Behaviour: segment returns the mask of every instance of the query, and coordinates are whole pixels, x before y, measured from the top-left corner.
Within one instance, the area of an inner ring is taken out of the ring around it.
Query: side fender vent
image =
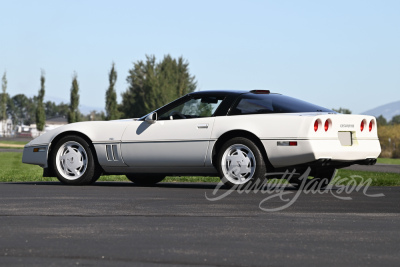
[[[118,161],[120,160],[119,155],[118,146],[116,145],[106,145],[106,156],[108,161]]]

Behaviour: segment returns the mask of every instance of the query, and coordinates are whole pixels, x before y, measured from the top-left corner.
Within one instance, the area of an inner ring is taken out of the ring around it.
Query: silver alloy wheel
[[[88,163],[88,159],[86,151],[80,143],[73,141],[69,141],[65,143],[58,149],[56,157],[56,165],[59,172],[65,179],[70,180],[75,180],[81,177],[85,172],[87,168]]]
[[[226,179],[230,182],[234,184],[243,184],[249,181],[253,176],[255,172],[256,166],[256,162],[255,157],[253,153],[247,146],[240,144],[234,144],[227,148],[222,157],[221,161],[221,165],[223,173]]]

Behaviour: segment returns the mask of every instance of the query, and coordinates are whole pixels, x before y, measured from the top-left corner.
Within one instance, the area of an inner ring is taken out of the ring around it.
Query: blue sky
[[[295,97],[330,108],[346,107],[357,113],[400,99],[400,1],[284,1],[170,1],[74,1],[2,1],[0,21],[0,73],[7,71],[9,95],[21,93],[31,96],[36,95],[39,89],[41,68],[46,72],[46,100],[69,102],[72,75],[76,71],[80,87],[80,104],[86,106],[103,108],[108,81],[107,75],[114,60],[119,77],[116,86],[119,102],[121,93],[127,89],[126,77],[133,62],[144,59],[146,54],[153,54],[160,60],[166,53],[176,57],[182,56],[188,60],[191,73],[196,76],[199,90],[218,89],[248,89],[261,88]]]

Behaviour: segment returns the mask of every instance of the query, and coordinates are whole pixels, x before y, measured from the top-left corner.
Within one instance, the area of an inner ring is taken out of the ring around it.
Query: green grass
[[[400,159],[386,158],[378,158],[377,161],[377,163],[385,164],[389,164],[400,165]]]
[[[0,152],[0,182],[28,182],[51,181],[59,181],[55,178],[43,178],[42,173],[43,171],[41,167],[35,165],[25,164],[21,163],[22,153],[14,152]],[[358,184],[366,181],[367,178],[372,180],[371,186],[400,186],[400,174],[388,173],[369,172],[345,170],[339,170],[335,178],[332,182],[334,184],[338,184],[340,180],[342,185],[354,182]],[[162,182],[206,182],[215,183],[219,182],[219,177],[180,177],[168,176]],[[129,180],[123,175],[114,175],[112,176],[102,176],[98,181],[119,181],[128,182]]]
[[[52,180],[56,181],[57,179],[50,178],[45,178],[41,177],[43,172],[43,170],[40,166],[24,164],[21,162],[22,158],[22,153],[16,152],[2,152],[0,155],[0,182],[9,182],[40,181],[50,181]]]
[[[21,149],[22,151],[23,147],[17,147],[3,146],[0,144],[0,149]]]
[[[400,186],[400,175],[396,173],[369,172],[367,171],[356,171],[340,169],[337,173],[334,179],[330,184],[338,184],[340,180],[343,181],[339,184],[345,185],[351,183],[356,182],[356,184],[364,183],[369,179],[371,179],[371,186]]]

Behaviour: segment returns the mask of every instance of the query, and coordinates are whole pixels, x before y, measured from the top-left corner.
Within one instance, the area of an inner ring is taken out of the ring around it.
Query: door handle
[[[198,124],[197,127],[199,129],[207,129],[208,128],[208,124]]]

